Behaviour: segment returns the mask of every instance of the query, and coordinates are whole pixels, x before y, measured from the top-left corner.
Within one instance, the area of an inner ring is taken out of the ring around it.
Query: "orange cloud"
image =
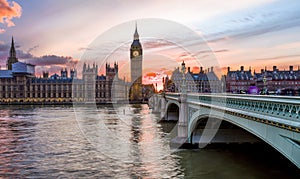
[[[13,18],[18,17],[18,18],[21,17],[22,12],[22,8],[21,7],[18,3],[14,2],[14,1],[10,3],[6,0],[0,0],[0,23],[6,24],[7,27],[11,27],[16,25],[12,22],[12,20]]]
[[[196,66],[194,68],[193,66],[192,72],[195,73],[199,73],[200,72],[200,68]]]
[[[157,74],[153,72],[150,72],[145,75],[148,77],[156,77],[157,75]]]

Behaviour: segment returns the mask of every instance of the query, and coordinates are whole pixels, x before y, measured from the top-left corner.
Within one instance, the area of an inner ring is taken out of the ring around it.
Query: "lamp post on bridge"
[[[182,63],[181,71],[183,76],[182,79],[181,91],[182,93],[186,93],[186,74],[185,76],[186,69],[184,61]]]
[[[188,111],[187,98],[186,81],[186,77],[185,75],[186,69],[184,61],[183,62],[181,65],[181,70],[183,77],[182,76],[182,81],[181,88],[182,88],[179,101],[180,101],[179,115],[178,130],[178,135],[174,140],[173,138],[173,143],[175,143],[181,146],[183,144],[187,142],[188,142]]]
[[[266,84],[267,80],[266,75],[264,75],[263,80],[264,87],[263,90],[263,94],[267,94],[267,88]]]

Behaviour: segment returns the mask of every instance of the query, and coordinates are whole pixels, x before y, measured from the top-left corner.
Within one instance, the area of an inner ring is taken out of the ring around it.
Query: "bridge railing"
[[[261,95],[248,95],[226,94],[209,94],[190,93],[188,96],[188,102],[196,102],[218,106],[226,107],[232,109],[237,109],[249,112],[252,112],[266,115],[276,117],[283,119],[295,121],[300,122],[300,97],[279,96]],[[179,99],[180,93],[167,93],[165,97],[172,99]]]

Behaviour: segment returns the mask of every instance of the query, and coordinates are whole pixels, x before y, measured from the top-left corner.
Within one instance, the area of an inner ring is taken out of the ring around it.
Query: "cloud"
[[[3,52],[8,52],[10,46],[4,43],[0,43],[0,53]]]
[[[257,36],[262,35],[269,33],[280,31],[300,26],[300,19],[299,10],[300,6],[299,1],[287,0],[285,1],[274,1],[273,3],[269,3],[253,9],[249,9],[242,11],[238,11],[230,13],[225,16],[225,15],[215,17],[212,19],[207,20],[207,25],[204,25],[207,31],[211,32],[204,37],[210,42],[215,42],[232,40],[250,38]],[[214,20],[213,25],[211,22]]]
[[[33,64],[37,66],[50,66],[54,65],[67,66],[75,66],[78,62],[78,60],[71,58],[73,57],[67,56],[63,56],[49,55],[45,55],[40,57],[35,57],[31,59],[27,60],[27,62]]]
[[[192,67],[192,72],[194,73],[198,73],[200,70],[201,69],[197,66],[193,66],[195,67]]]
[[[145,77],[150,77],[154,78],[158,75],[157,74],[153,72],[150,72],[146,74]]]
[[[31,48],[26,52],[17,48],[20,48],[20,46],[17,47],[16,53],[19,60],[28,63],[35,65],[36,65],[36,74],[39,75],[44,71],[48,71],[50,74],[57,73],[63,68],[70,67],[75,67],[77,64],[79,60],[69,56],[68,56],[46,55],[38,57],[31,54],[30,52],[36,48],[38,48],[38,45],[35,46]],[[9,54],[10,44],[0,43],[0,60],[1,58],[0,64],[1,66],[5,66],[6,62],[6,60]]]
[[[255,59],[261,61],[276,60],[281,59],[279,60],[287,58],[300,57],[300,54],[297,54],[293,55],[286,55],[274,57],[266,58]]]
[[[220,49],[222,50],[218,50],[212,51],[215,53],[219,53],[228,52],[230,50],[226,49]]]
[[[79,60],[73,58],[69,56],[65,56],[47,55],[43,55],[45,56],[37,57],[32,57],[31,59],[25,60],[26,62],[31,64],[36,65],[36,75],[38,76],[42,74],[42,72],[46,71],[47,72],[51,75],[55,73],[59,73],[59,71],[63,68],[72,68],[76,66]]]
[[[36,45],[28,49],[27,53],[31,53],[31,52],[39,47],[39,45]]]
[[[150,41],[147,40],[143,41],[143,48],[148,50],[153,49],[170,48],[175,46],[175,44],[174,43],[166,41],[167,40],[159,39],[154,39],[156,40],[151,39]]]
[[[2,28],[0,28],[0,34],[4,33],[6,30]]]
[[[13,18],[17,17],[17,18],[21,17],[22,11],[22,10],[21,6],[17,3],[13,1],[11,3],[6,0],[0,0],[0,23],[2,23],[9,27],[15,26],[15,25],[12,20]]]
[[[51,75],[55,74],[55,73],[60,75],[60,71],[62,68],[66,68],[58,65],[53,65],[51,66],[36,66],[35,68],[36,72],[36,76],[41,76],[42,74],[42,72],[48,72],[50,76]]]
[[[6,63],[6,59],[8,56],[10,46],[4,43],[0,43],[0,64],[2,65]]]
[[[86,47],[82,47],[77,50],[81,51],[94,50],[92,48]]]
[[[187,61],[196,60],[196,58],[201,58],[201,59],[212,56],[215,53],[222,53],[230,51],[227,49],[221,49],[219,50],[201,50],[192,54],[187,52],[184,52],[180,53],[176,59],[178,61],[184,61],[182,60]]]

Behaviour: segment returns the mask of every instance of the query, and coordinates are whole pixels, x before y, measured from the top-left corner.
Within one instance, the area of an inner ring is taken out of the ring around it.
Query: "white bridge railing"
[[[225,94],[205,94],[191,93],[187,95],[187,102],[197,102],[216,106],[225,107],[232,109],[236,109],[265,115],[293,121],[300,122],[300,97],[281,96],[259,95],[247,95]],[[166,93],[165,96],[167,100],[175,100],[180,101],[180,93]]]

